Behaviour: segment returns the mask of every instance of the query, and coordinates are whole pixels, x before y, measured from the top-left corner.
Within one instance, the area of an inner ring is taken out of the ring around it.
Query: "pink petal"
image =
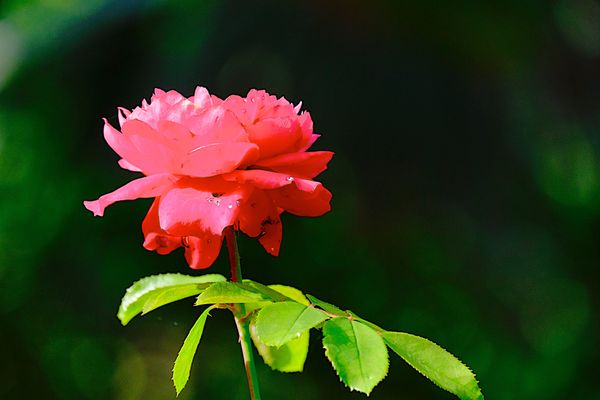
[[[185,124],[195,136],[194,139],[194,147],[216,143],[229,142],[248,141],[248,134],[234,113],[224,107],[216,106],[204,110],[187,120]]]
[[[128,162],[128,161],[124,159],[120,159],[118,162],[119,166],[124,169],[135,172],[142,172],[141,169]]]
[[[205,108],[211,106],[212,106],[212,102],[211,97],[207,89],[203,87],[199,86],[197,86],[195,91],[193,99],[193,102],[200,108]]]
[[[240,166],[244,166],[250,164],[256,160],[258,156],[258,147],[252,143],[242,142],[234,143],[216,143],[199,147],[191,151],[181,164],[179,170],[181,174],[196,177],[209,177],[230,172]]]
[[[279,154],[295,150],[295,146],[302,138],[302,132],[298,122],[290,118],[268,118],[260,120],[252,125],[246,126],[250,141],[257,144],[260,148],[260,154],[261,158],[269,158]]]
[[[239,205],[244,193],[241,189],[231,191],[227,193],[221,193],[198,189],[191,187],[174,188],[162,197],[159,207],[159,215],[160,227],[171,235],[182,236],[202,236],[207,233],[215,235],[221,235],[224,228],[234,224],[239,212]]]
[[[138,152],[134,145],[121,133],[117,130],[104,118],[103,120],[105,124],[103,134],[104,132],[104,137],[109,146],[121,157],[124,159],[134,159],[138,156]]]
[[[104,195],[94,201],[84,201],[84,206],[96,216],[103,216],[105,208],[114,203],[119,201],[132,200],[139,198],[148,198],[160,196],[163,193],[178,179],[170,174],[157,174],[140,178],[130,182],[114,191]]]
[[[247,101],[243,98],[239,96],[235,95],[231,95],[224,100],[223,108],[224,107],[232,111],[243,125],[249,125],[253,124],[257,116],[258,106],[255,102]]]
[[[175,145],[165,137],[161,135],[148,124],[139,120],[128,120],[123,125],[122,130],[123,134],[134,146],[137,150],[137,154],[127,157],[123,157],[133,164],[138,166],[147,174],[152,174],[166,172],[173,172],[173,161],[175,154]]]
[[[124,125],[123,124],[127,119],[131,113],[132,112],[122,107],[118,107],[118,118],[120,126]]]
[[[256,162],[253,166],[269,169],[277,172],[310,179],[318,175],[327,168],[327,164],[331,159],[334,153],[327,151],[319,151],[317,152],[304,152],[284,154],[276,157]]]
[[[299,190],[313,192],[320,183],[311,180],[296,178],[293,176],[287,174],[255,169],[257,170],[238,170],[222,176],[223,179],[230,182],[236,182],[240,184],[245,184],[247,183],[261,189],[274,189],[283,187],[294,183]]]

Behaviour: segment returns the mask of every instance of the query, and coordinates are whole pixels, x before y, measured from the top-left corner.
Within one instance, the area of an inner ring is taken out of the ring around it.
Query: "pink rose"
[[[193,97],[187,98],[175,91],[156,90],[149,104],[143,101],[142,106],[130,111],[119,107],[120,132],[105,120],[104,137],[113,150],[121,157],[119,166],[145,175],[94,201],[84,201],[85,207],[98,216],[102,216],[106,207],[114,202],[142,198],[155,199],[142,224],[145,248],[165,254],[184,246],[186,258],[191,268],[208,268],[219,254],[225,227],[232,226],[252,237],[258,237],[261,244],[272,255],[278,255],[282,236],[280,215],[283,211],[302,216],[319,216],[330,210],[331,193],[313,178],[326,169],[333,153],[328,151],[306,152],[319,136],[313,133],[311,116],[283,98],[278,99],[264,91],[251,90],[246,97],[231,96],[223,100],[209,94],[205,88],[198,87]]]

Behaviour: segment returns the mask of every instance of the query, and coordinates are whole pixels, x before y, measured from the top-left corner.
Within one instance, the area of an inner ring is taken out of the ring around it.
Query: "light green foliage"
[[[309,332],[302,333],[298,338],[289,341],[279,347],[272,346],[268,346],[261,342],[256,333],[256,319],[252,318],[250,329],[254,344],[265,363],[275,370],[283,372],[302,372],[308,352],[310,336]],[[301,304],[308,306],[310,303],[301,291],[295,288],[282,285],[269,285],[269,288],[274,290]],[[253,309],[264,307],[269,302],[255,303]],[[246,310],[249,311],[249,305],[246,305]]]
[[[183,390],[190,376],[191,365],[202,335],[206,320],[212,307],[207,307],[202,313],[189,332],[179,352],[174,365],[172,378],[176,389],[177,395]]]
[[[146,277],[134,283],[126,292],[121,302],[117,315],[122,324],[125,325],[133,318],[142,311],[147,312],[170,302],[198,294],[206,287],[206,283],[225,281],[225,279],[222,275],[214,274],[210,274],[199,276],[191,276],[180,274],[164,274]],[[185,288],[180,291],[176,291],[164,297],[159,297],[162,292],[167,292],[178,288]],[[146,310],[145,305],[147,301],[151,301]]]
[[[262,308],[259,312],[256,319],[256,332],[261,342],[269,346],[274,346],[278,347],[291,340],[297,338],[303,333],[319,324],[328,318],[324,312],[315,308],[290,301],[291,302],[283,302],[273,303]]]
[[[300,290],[293,287],[282,285],[274,284],[276,285],[269,285],[268,287],[303,305],[309,305],[310,303],[305,296]]]
[[[473,373],[453,355],[427,339],[405,333],[389,332],[349,311],[345,311],[289,286],[277,285],[268,286],[249,280],[230,282],[220,275],[210,274],[196,277],[177,274],[167,274],[147,277],[133,284],[127,291],[122,301],[118,316],[124,325],[141,312],[145,314],[163,305],[199,294],[195,305],[209,304],[213,305],[202,313],[190,331],[177,357],[173,371],[173,380],[178,395],[189,379],[192,361],[201,337],[209,311],[220,304],[243,303],[247,318],[251,318],[250,333],[255,346],[267,365],[280,372],[301,372],[307,357],[311,328],[322,328],[325,352],[341,380],[351,389],[368,394],[386,376],[389,363],[387,345],[413,367],[440,387],[458,396],[463,400],[482,400],[483,396]]]
[[[249,303],[265,301],[269,301],[272,299],[251,285],[246,283],[228,282],[217,282],[206,289],[197,297],[196,305],[226,303]]]
[[[383,340],[379,334],[369,327],[359,322],[343,317],[336,317],[326,322],[323,327],[323,343],[326,355],[341,379],[351,390],[356,390],[368,394],[387,374],[389,362],[387,349]]]
[[[463,400],[481,400],[483,397],[474,375],[463,363],[447,351],[429,340],[411,334],[395,332],[384,332],[383,337],[388,346],[414,368],[442,388],[456,395]]]
[[[243,280],[243,284],[248,285],[268,298],[273,301],[288,301],[291,299],[281,292],[270,287],[251,280]]]
[[[164,305],[189,297],[200,294],[199,293],[211,284],[194,284],[192,285],[184,285],[157,291],[157,293],[151,295],[146,301],[143,306],[142,315],[154,310]]]
[[[348,314],[336,306],[318,299],[315,297],[311,295],[307,294],[306,296],[307,296],[311,303],[319,307],[325,311],[331,314],[333,314],[339,316],[345,316]]]
[[[268,346],[261,342],[256,333],[256,326],[253,320],[251,324],[251,334],[254,344],[265,363],[275,370],[283,372],[302,372],[308,352],[310,334],[308,331],[303,333],[298,337],[285,343],[279,347],[272,346]]]

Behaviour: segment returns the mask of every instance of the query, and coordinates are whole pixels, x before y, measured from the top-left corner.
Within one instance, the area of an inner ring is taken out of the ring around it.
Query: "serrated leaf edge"
[[[456,356],[445,348],[438,344],[426,338],[416,335],[411,334],[406,332],[388,331],[384,331],[380,333],[386,345],[392,352],[400,357],[404,361],[408,364],[416,371],[437,387],[447,392],[455,395],[460,398],[461,397],[457,395],[444,388],[430,378],[417,368],[414,365],[399,354],[389,345],[383,333],[399,333],[414,336],[424,340],[440,348],[445,351],[449,354],[473,375],[473,378],[477,384],[478,389],[482,400],[484,398],[482,390],[479,386],[479,382],[476,375],[471,368]]]
[[[355,391],[366,394],[368,397],[377,385],[383,381],[388,375],[389,371],[389,363],[390,365],[388,347],[383,338],[382,339],[386,347],[385,369],[384,376],[367,392],[355,387],[348,384],[344,381],[331,358],[329,353],[329,349],[325,345],[325,335],[323,335],[323,340],[322,342],[326,357],[329,361],[341,382],[352,391]],[[355,321],[361,324],[375,332],[380,337],[382,336],[374,329],[365,324],[360,321]],[[353,320],[352,316],[348,317],[339,316],[338,318],[343,318],[348,319],[352,324]],[[354,333],[354,328],[351,323],[353,331],[354,336],[356,339],[356,335]],[[336,318],[330,318],[331,321]],[[357,345],[357,353],[359,351]],[[362,372],[362,365],[361,370]]]
[[[202,313],[198,318],[186,336],[184,342],[179,350],[172,369],[172,380],[174,384],[176,392],[177,398],[183,390],[187,384],[189,378],[194,357],[195,357],[204,329],[207,320],[210,315],[210,311],[217,307],[214,306],[208,306]],[[175,369],[180,356],[182,351],[191,332],[201,318],[204,318],[204,322],[198,343],[195,347],[190,364],[190,370],[187,375],[183,384],[180,388],[177,387],[177,383],[175,381]]]

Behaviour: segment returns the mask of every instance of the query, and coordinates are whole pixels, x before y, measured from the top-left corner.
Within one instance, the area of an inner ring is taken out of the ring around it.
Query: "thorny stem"
[[[261,399],[257,374],[255,366],[252,346],[249,327],[249,319],[244,317],[246,313],[244,304],[234,304],[233,309],[234,317],[239,335],[239,341],[241,346],[251,400],[259,400]],[[225,236],[228,250],[231,274],[231,280],[234,282],[240,282],[242,279],[240,259],[235,233],[233,227],[229,227],[225,229]]]

